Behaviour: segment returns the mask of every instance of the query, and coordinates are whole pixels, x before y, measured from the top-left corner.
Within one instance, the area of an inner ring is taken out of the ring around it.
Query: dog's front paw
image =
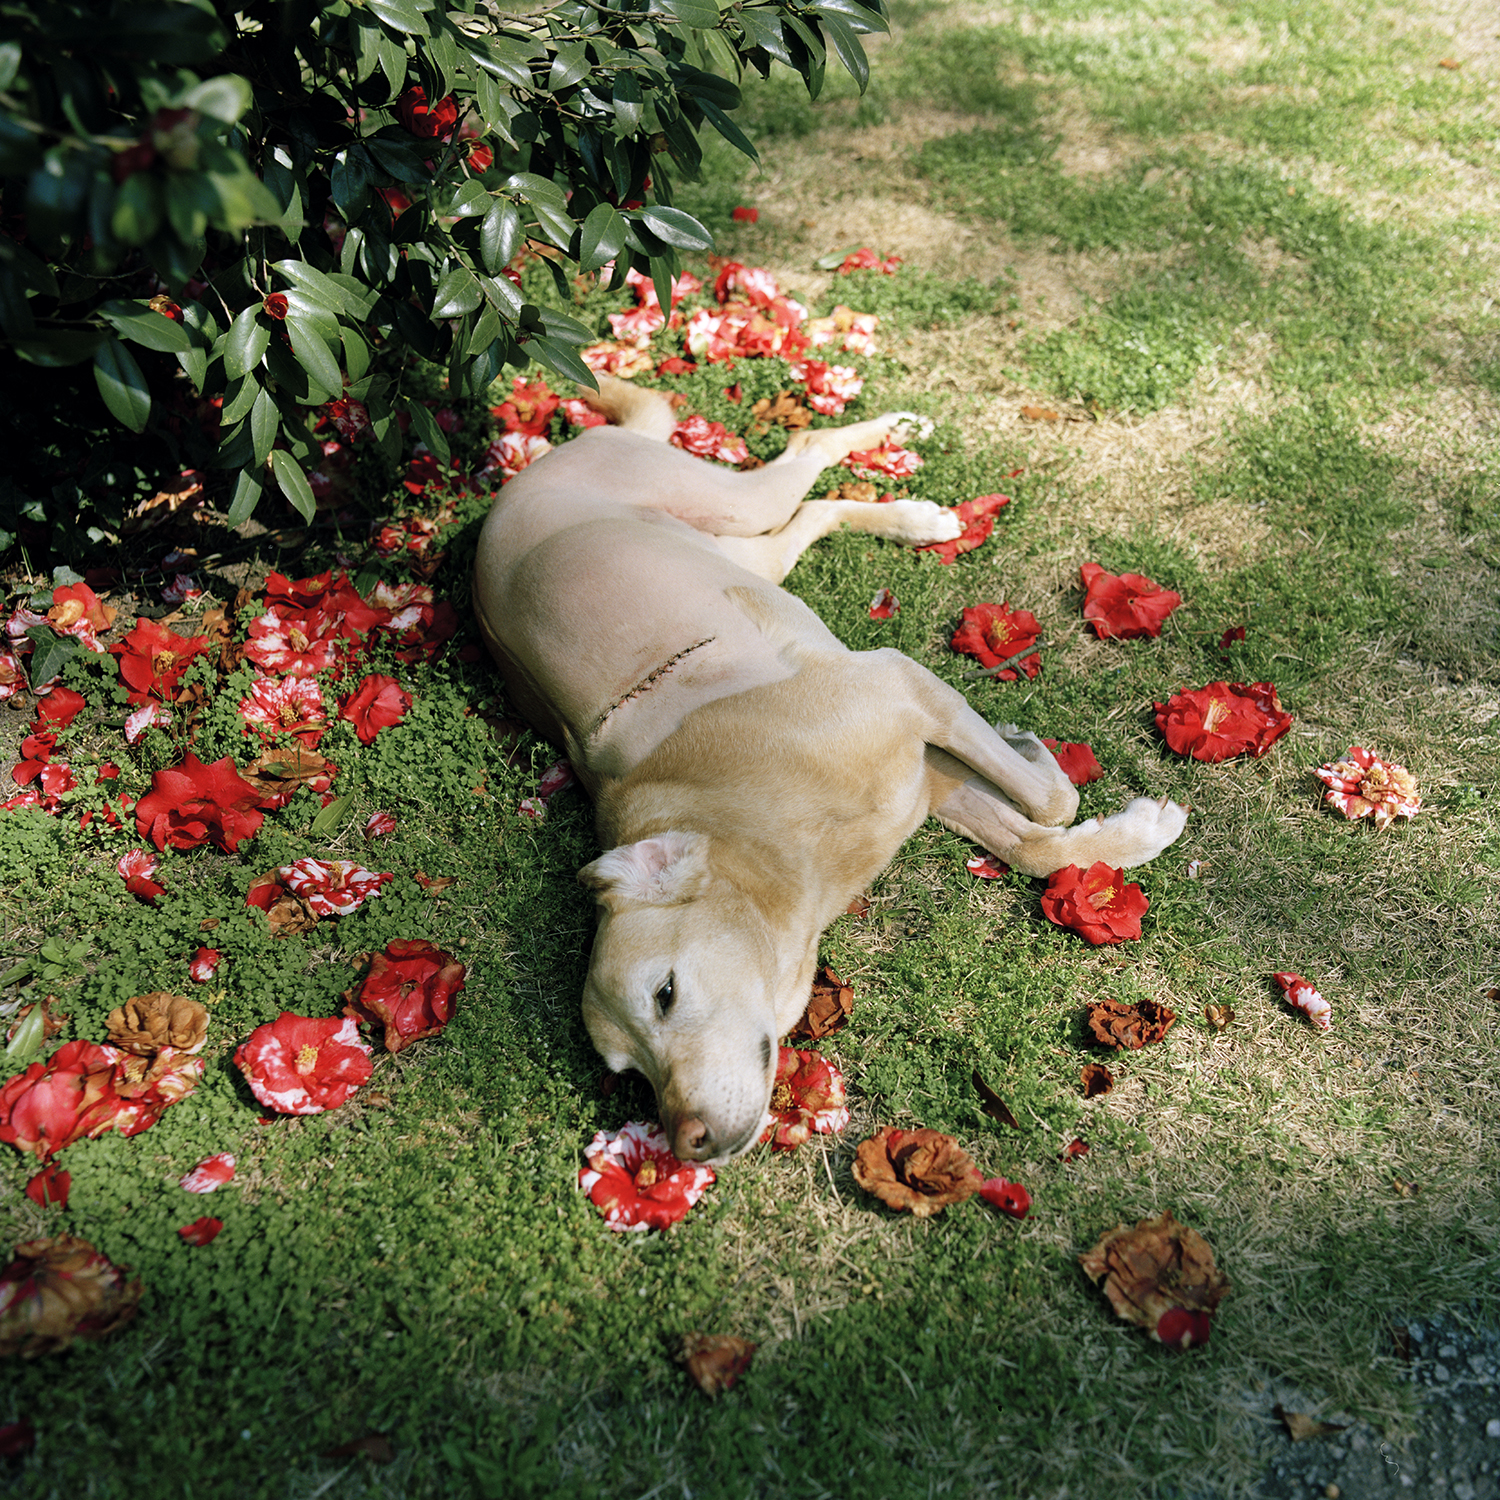
[[[1179,838],[1186,826],[1188,809],[1163,797],[1159,799],[1141,797],[1132,800],[1123,810],[1104,821],[1100,829],[1116,844],[1115,857],[1108,861],[1122,868],[1143,864],[1152,860]]]
[[[917,546],[953,540],[963,532],[963,525],[954,511],[929,501],[890,501],[880,507],[888,528],[885,533],[898,541]]]

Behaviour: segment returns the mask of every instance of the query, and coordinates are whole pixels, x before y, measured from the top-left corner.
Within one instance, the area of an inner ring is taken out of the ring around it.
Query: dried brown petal
[[[867,895],[862,894],[852,899],[845,910],[845,914],[860,919],[869,913],[871,904]]]
[[[413,878],[420,885],[433,897],[441,896],[449,887],[456,883],[456,877],[430,877],[420,870],[415,872]]]
[[[317,751],[296,744],[265,752],[243,769],[242,777],[254,787],[264,800],[281,804],[305,785],[316,783],[313,790],[324,790],[337,773],[337,767]]]
[[[984,1180],[974,1163],[953,1137],[931,1129],[902,1130],[887,1126],[859,1145],[852,1171],[857,1183],[889,1206],[922,1217],[933,1215],[952,1203],[966,1199],[979,1189]]]
[[[763,432],[773,425],[779,425],[791,432],[809,426],[815,414],[797,398],[787,391],[780,391],[774,399],[764,398],[753,404],[752,415],[756,419],[751,428],[752,432]]]
[[[1344,1431],[1348,1424],[1332,1424],[1323,1422],[1307,1414],[1288,1410],[1278,1402],[1273,1409],[1274,1413],[1286,1426],[1290,1438],[1294,1441],[1302,1441]]]
[[[788,1040],[809,1039],[818,1040],[842,1028],[852,1015],[854,997],[852,988],[845,984],[830,967],[824,966],[818,972],[813,984],[811,996],[803,1016],[788,1034]]]
[[[1112,998],[1087,1004],[1088,1023],[1095,1039],[1106,1046],[1118,1049],[1138,1049],[1150,1043],[1160,1041],[1176,1019],[1176,1014],[1166,1006],[1151,1000],[1144,1000],[1132,1005]]]
[[[110,1044],[137,1056],[148,1057],[167,1045],[185,1053],[197,1053],[206,1041],[208,1010],[196,1001],[159,990],[133,998],[107,1016]]]
[[[1211,1248],[1193,1228],[1177,1223],[1169,1210],[1156,1219],[1139,1221],[1131,1230],[1120,1225],[1103,1236],[1092,1250],[1078,1259],[1086,1273],[1102,1287],[1118,1316],[1145,1328],[1158,1342],[1179,1342],[1178,1338],[1162,1339],[1157,1329],[1164,1315],[1176,1311],[1198,1316],[1211,1315],[1231,1286],[1216,1266]],[[1206,1332],[1187,1341],[1201,1344],[1206,1336]]]
[[[1205,1008],[1205,1019],[1217,1030],[1221,1030],[1234,1023],[1236,1016],[1234,1010],[1226,1005],[1209,1004]]]
[[[0,1356],[21,1355],[28,1357],[66,1349],[75,1338],[98,1341],[128,1323],[135,1315],[142,1290],[141,1280],[127,1281],[128,1267],[117,1267],[82,1239],[67,1235],[17,1244],[14,1259],[0,1274]]]
[[[758,1345],[736,1337],[725,1335],[708,1335],[694,1332],[683,1335],[678,1358],[700,1389],[711,1398],[729,1390],[749,1366]]]
[[[1081,1068],[1081,1078],[1085,1099],[1108,1093],[1114,1086],[1114,1079],[1109,1069],[1099,1064],[1091,1063]]]
[[[1019,1122],[1003,1099],[987,1084],[976,1068],[971,1075],[971,1082],[981,1098],[983,1112],[1010,1128],[1021,1129]]]

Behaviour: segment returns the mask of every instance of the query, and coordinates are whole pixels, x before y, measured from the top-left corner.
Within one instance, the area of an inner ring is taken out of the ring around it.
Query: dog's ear
[[[613,910],[623,904],[672,905],[689,902],[697,897],[708,877],[708,840],[703,834],[670,832],[610,850],[578,872],[578,881],[597,892],[599,901]]]

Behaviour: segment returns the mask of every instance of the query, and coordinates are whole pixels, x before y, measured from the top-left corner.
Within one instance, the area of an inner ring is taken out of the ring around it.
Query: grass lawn
[[[969,844],[929,823],[825,940],[823,956],[856,991],[853,1021],[821,1046],[846,1072],[854,1117],[842,1135],[732,1163],[686,1219],[665,1233],[611,1235],[576,1185],[581,1149],[595,1130],[654,1115],[650,1091],[629,1076],[607,1094],[577,1007],[595,917],[572,873],[598,852],[581,792],[520,812],[556,749],[506,732],[499,680],[468,652],[467,573],[485,498],[460,495],[433,584],[464,625],[430,665],[379,646],[359,670],[394,674],[415,697],[405,721],[366,744],[336,721],[320,743],[347,803],[327,818],[306,789],[233,853],[167,853],[155,907],[128,896],[114,867],[136,830],[76,826],[103,791],[68,792],[62,813],[0,812],[0,957],[5,1003],[56,994],[68,1038],[104,1039],[107,1013],[144,991],[193,992],[211,1011],[204,1082],[146,1133],[70,1145],[67,1210],[30,1202],[31,1157],[0,1155],[0,1233],[83,1236],[146,1283],[138,1318],[120,1335],[7,1368],[0,1422],[33,1422],[38,1445],[0,1470],[16,1496],[775,1496],[1214,1497],[1247,1493],[1275,1436],[1271,1404],[1367,1417],[1399,1444],[1412,1416],[1393,1329],[1437,1310],[1494,1318],[1500,1206],[1494,1078],[1500,1070],[1500,600],[1498,29],[1487,7],[1041,0],[1025,9],[968,0],[896,0],[865,97],[841,81],[814,107],[787,81],[748,85],[744,118],[768,165],[746,176],[726,149],[684,201],[737,261],[764,266],[817,316],[842,303],[882,320],[850,418],[909,407],[937,421],[909,492],[945,503],[1006,491],[992,539],[951,565],[849,532],[816,545],[786,581],[854,649],[896,645],[963,689],[979,712],[1092,748],[1107,774],[1082,790],[1084,816],[1146,791],[1192,805],[1184,839],[1135,876],[1151,901],[1141,941],[1094,949],[1042,917],[1039,881],[971,877]],[[332,1017],[372,952],[399,938],[429,938],[468,966],[455,1018],[442,1035],[378,1060],[369,1086],[328,1114],[267,1119],[231,1061],[236,1045],[281,1010]],[[51,557],[46,566],[128,562],[113,642],[158,598],[167,547],[194,548],[204,607],[346,562],[362,590],[410,574],[368,550],[365,522],[424,506],[368,454],[344,521],[242,536],[182,518],[108,556]],[[1174,1355],[1116,1319],[1076,1262],[1106,1229],[1168,1210],[1204,1234],[1233,1285],[1207,1347]],[[881,1124],[953,1133],[985,1171],[1026,1184],[1034,1207],[1020,1224],[971,1200],[924,1222],[883,1209],[852,1181],[854,1147]],[[1274,683],[1294,723],[1265,756],[1208,765],[1173,755],[1154,726],[1153,703],[1220,679]],[[135,798],[186,749],[179,723],[126,744],[114,657],[76,653],[62,678],[90,704],[62,741],[82,783],[106,759]],[[279,939],[243,898],[254,877],[305,855],[353,859],[396,878],[358,912]],[[1308,770],[1358,743],[1415,772],[1424,807],[1383,833],[1332,813]],[[963,607],[1002,600],[1036,614],[1050,643],[1035,681],[975,681],[947,644]],[[1099,641],[1081,622],[1080,564],[1144,573],[1185,599],[1157,640]],[[784,434],[749,430],[752,402],[794,385],[774,357],[662,379],[771,457]],[[238,707],[255,673],[198,661],[182,681],[203,688],[193,753],[251,759]],[[686,1330],[739,1334],[760,1346],[741,1384],[712,1404],[689,1386],[672,1353]],[[1087,1000],[1160,1000],[1179,1016],[1162,1044],[1101,1059],[1082,1019]],[[1324,1034],[1279,1000],[1274,970],[1301,971],[1334,1005]],[[238,1156],[236,1182],[204,1200],[176,1180],[214,1151]],[[819,258],[858,244],[905,258],[897,274],[817,270]],[[53,585],[39,558],[10,554],[7,612]],[[976,1067],[1014,1109],[1019,1130],[987,1118],[969,1080]],[[31,731],[33,700],[19,693],[0,720],[7,754]],[[476,405],[452,444],[468,472],[489,439]],[[225,954],[213,981],[190,983],[186,960],[205,942]],[[573,311],[600,324],[630,296],[590,290]],[[1079,1068],[1105,1059],[1114,1089],[1085,1101]],[[203,1213],[226,1227],[199,1249],[175,1232]],[[374,1432],[389,1438],[390,1462],[335,1449]],[[367,844],[365,818],[392,811],[397,832]],[[902,603],[890,621],[868,615],[880,587]]]

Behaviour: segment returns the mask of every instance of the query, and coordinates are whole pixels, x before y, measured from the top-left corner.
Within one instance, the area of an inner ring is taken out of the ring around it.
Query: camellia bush
[[[0,548],[12,544],[22,517],[101,544],[116,540],[129,487],[127,449],[95,438],[107,412],[130,433],[160,440],[173,463],[218,472],[231,526],[245,521],[269,486],[311,520],[322,425],[398,456],[405,424],[444,462],[448,446],[428,407],[403,388],[417,357],[444,365],[451,392],[481,394],[504,368],[530,363],[592,385],[577,351],[594,333],[562,310],[524,297],[512,264],[528,244],[544,249],[562,305],[570,301],[569,273],[634,270],[652,280],[665,307],[680,253],[713,247],[705,226],[672,204],[673,182],[698,174],[705,127],[753,157],[756,150],[732,119],[744,69],[792,68],[816,97],[831,54],[863,87],[869,73],[859,36],[886,28],[882,0],[563,0],[556,4],[435,4],[433,0],[248,0],[65,0],[0,5],[0,309],[12,451],[46,431],[68,460],[64,476],[33,464],[0,485]],[[213,422],[190,419],[210,402]]]

